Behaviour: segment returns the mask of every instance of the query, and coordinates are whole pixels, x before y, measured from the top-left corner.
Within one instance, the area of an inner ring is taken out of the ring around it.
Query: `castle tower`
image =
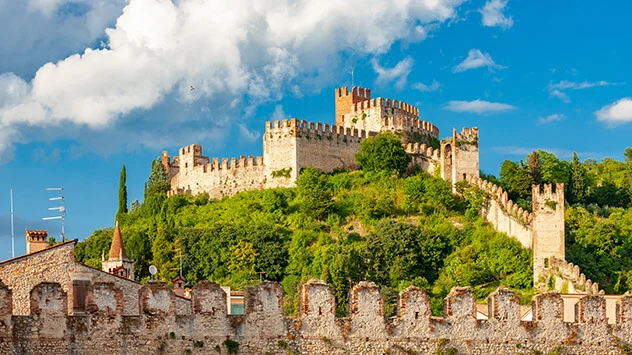
[[[369,89],[353,86],[350,93],[348,87],[338,88],[335,91],[335,105],[336,121],[336,125],[343,126],[344,124],[342,120],[343,115],[351,112],[352,107],[354,103],[366,101],[371,99],[371,90]]]
[[[107,261],[102,254],[102,271],[133,280],[134,278],[134,261],[132,257],[131,261],[126,255],[122,238],[118,223],[118,221],[116,221],[111,245]]]
[[[442,140],[441,145],[441,177],[446,180],[450,181],[453,185],[460,181],[465,179],[467,175],[479,176],[479,150],[478,141],[479,137],[478,128],[463,128],[460,134],[454,128],[452,138]]]
[[[26,230],[26,253],[29,254],[43,250],[47,247],[47,241],[48,235],[47,230]]]
[[[555,257],[561,260],[565,260],[565,237],[564,212],[565,208],[564,201],[564,184],[558,183],[554,192],[551,184],[545,184],[542,192],[539,185],[532,185],[532,210],[534,214],[533,225],[532,224],[534,271],[534,283],[539,283],[539,277],[544,269],[548,267],[548,262],[551,257]]]

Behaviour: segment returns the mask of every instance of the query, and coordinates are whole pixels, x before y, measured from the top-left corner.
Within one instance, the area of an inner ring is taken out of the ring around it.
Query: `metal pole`
[[[62,196],[61,202],[62,222],[61,234],[62,236],[62,242],[65,242],[65,228],[64,230],[65,224],[65,217],[64,198],[64,188],[61,188],[61,198]]]
[[[14,213],[13,204],[12,189],[10,189],[10,193],[11,213],[11,224],[12,244],[12,258],[16,257],[15,256],[14,243]]]

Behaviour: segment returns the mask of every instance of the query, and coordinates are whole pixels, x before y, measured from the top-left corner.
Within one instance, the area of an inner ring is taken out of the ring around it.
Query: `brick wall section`
[[[512,354],[541,352],[548,353],[560,347],[563,354],[623,354],[622,345],[632,343],[632,295],[620,296],[617,323],[609,326],[605,317],[605,301],[601,295],[585,295],[577,305],[576,322],[563,323],[563,304],[559,293],[547,293],[536,296],[533,301],[534,321],[520,321],[518,297],[508,289],[499,289],[489,296],[490,320],[476,320],[472,291],[468,287],[454,288],[445,299],[445,318],[430,317],[428,297],[423,290],[413,287],[401,292],[397,316],[390,318],[383,318],[380,292],[372,283],[359,283],[351,292],[351,318],[333,319],[333,294],[330,287],[321,281],[312,280],[302,287],[300,317],[282,317],[281,289],[277,283],[265,282],[246,291],[246,314],[242,316],[227,316],[223,291],[215,284],[204,281],[193,288],[193,315],[175,315],[175,297],[170,289],[160,282],[152,282],[142,287],[136,295],[143,312],[137,316],[121,315],[120,301],[116,301],[120,292],[113,283],[94,284],[90,312],[84,315],[66,315],[65,310],[65,293],[58,283],[42,283],[32,289],[29,308],[33,308],[33,314],[28,316],[12,315],[8,333],[1,333],[0,353],[39,354],[65,353],[80,354],[97,354],[182,353],[205,354],[228,353],[226,338],[238,344],[240,354],[286,354],[290,351],[295,354],[395,354],[457,352],[461,354]]]

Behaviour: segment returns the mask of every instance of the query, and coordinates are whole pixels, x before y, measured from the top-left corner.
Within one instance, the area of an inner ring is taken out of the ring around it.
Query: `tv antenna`
[[[64,188],[46,188],[47,191],[61,191],[61,196],[49,198],[50,201],[54,201],[61,200],[61,206],[48,208],[48,210],[56,210],[60,212],[60,216],[46,217],[42,219],[45,220],[61,219],[61,232],[62,242],[65,242],[65,220],[66,210],[64,206]]]
[[[267,273],[265,272],[260,271],[255,273],[259,274],[260,278],[260,282],[261,284],[263,280],[262,277],[263,275]]]
[[[171,270],[179,270],[179,275],[182,279],[183,277],[182,270],[183,262],[183,258],[186,256],[183,256],[182,251],[180,248],[176,248],[175,251],[178,252],[179,252],[179,264],[180,262],[179,268],[171,268]]]
[[[152,265],[150,265],[149,268],[149,272],[151,275],[151,279],[153,282],[155,274],[157,273],[157,269],[156,266]]]
[[[10,209],[11,215],[11,226],[12,246],[12,258],[16,257],[15,256],[14,243],[14,237],[15,239],[14,232],[14,217],[13,198],[12,189],[10,189],[10,199],[11,211]]]

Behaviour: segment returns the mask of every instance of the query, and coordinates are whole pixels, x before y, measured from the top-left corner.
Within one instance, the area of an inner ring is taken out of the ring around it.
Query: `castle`
[[[212,198],[219,198],[247,190],[293,186],[302,168],[315,167],[326,173],[339,169],[355,170],[359,168],[354,155],[360,151],[360,141],[387,130],[400,136],[406,152],[412,156],[411,168],[416,167],[433,174],[438,168],[442,177],[453,182],[461,180],[468,174],[478,176],[479,170],[478,147],[478,128],[463,129],[462,133],[453,132],[453,137],[439,143],[439,129],[434,125],[419,119],[419,110],[411,105],[396,100],[381,98],[371,99],[371,89],[354,87],[350,90],[346,88],[335,89],[335,124],[301,121],[297,119],[267,122],[263,139],[263,157],[211,158],[202,155],[202,145],[194,144],[181,148],[178,155],[172,159],[165,150],[162,154],[162,163],[171,181],[171,188],[168,195],[188,193],[194,195],[205,192]]]
[[[465,181],[480,188],[488,194],[488,200],[480,212],[497,230],[515,238],[534,253],[534,280],[536,284],[553,275],[548,262],[554,257],[558,265],[564,261],[564,188],[561,183],[556,186],[546,185],[542,192],[539,186],[533,186],[532,213],[527,212],[511,201],[501,188],[479,178],[479,128],[463,128],[460,133],[453,129],[451,137],[439,141],[439,129],[434,125],[419,119],[419,109],[398,100],[371,97],[371,90],[357,87],[335,89],[335,124],[307,122],[296,119],[267,122],[263,142],[263,157],[249,157],[214,159],[202,155],[202,145],[192,144],[179,150],[179,155],[171,159],[167,152],[162,152],[162,163],[171,181],[171,189],[167,195],[208,193],[211,198],[219,198],[247,190],[293,186],[302,168],[315,167],[326,173],[339,169],[358,169],[355,154],[360,151],[360,141],[382,132],[393,132],[399,136],[406,151],[411,157],[410,169],[416,168],[451,182],[454,187],[458,181]],[[572,291],[598,293],[598,286],[579,273],[568,285]],[[560,269],[570,269],[572,265]]]

